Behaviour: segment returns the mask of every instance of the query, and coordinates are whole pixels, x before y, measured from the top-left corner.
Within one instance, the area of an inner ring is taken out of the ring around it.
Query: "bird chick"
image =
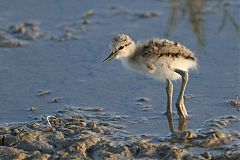
[[[110,45],[111,53],[103,62],[109,61],[113,59],[117,59],[121,61],[125,67],[134,70],[138,72],[143,73],[158,80],[166,80],[167,104],[167,109],[166,113],[171,116],[172,112],[172,101],[173,85],[171,81],[176,79],[182,78],[182,83],[181,88],[176,105],[178,113],[181,118],[187,118],[188,116],[187,110],[186,110],[183,97],[186,87],[188,80],[188,70],[196,68],[197,64],[197,60],[193,53],[188,49],[184,46],[177,42],[165,39],[160,39],[156,38],[140,42],[136,44],[128,35],[124,34],[118,34],[114,36]]]

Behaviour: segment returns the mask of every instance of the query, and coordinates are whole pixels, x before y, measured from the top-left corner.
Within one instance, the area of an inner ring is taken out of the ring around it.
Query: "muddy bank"
[[[116,114],[104,113],[101,108],[95,108],[81,107],[76,109],[83,111],[81,114],[70,115],[62,110],[56,116],[43,116],[39,121],[22,124],[1,125],[0,130],[0,158],[3,159],[87,159],[181,159],[240,159],[240,133],[236,131],[227,130],[227,126],[240,120],[234,116],[227,116],[212,120],[206,121],[202,128],[194,130],[175,131],[164,137],[160,137],[156,135],[130,135],[124,130],[124,126],[118,124],[122,117]]]

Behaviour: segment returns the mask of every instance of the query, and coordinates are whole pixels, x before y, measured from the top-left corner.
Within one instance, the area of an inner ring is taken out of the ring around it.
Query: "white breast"
[[[140,58],[134,61],[130,61],[126,59],[122,59],[122,62],[125,67],[132,70],[142,73],[146,74],[151,77],[158,80],[164,80],[168,79],[172,80],[176,80],[180,78],[180,75],[175,72],[174,73],[174,69],[180,69],[184,71],[187,71],[192,68],[196,68],[196,62],[179,57],[180,58],[165,57],[161,57],[160,59],[152,61],[146,62],[141,59]]]

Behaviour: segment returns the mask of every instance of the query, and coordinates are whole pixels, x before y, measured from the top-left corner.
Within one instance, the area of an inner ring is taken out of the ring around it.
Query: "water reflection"
[[[219,2],[217,6],[218,10],[221,10],[219,11],[223,13],[221,14],[223,14],[221,23],[218,29],[218,31],[222,31],[227,21],[228,19],[229,21],[232,25],[237,33],[238,31],[239,33],[240,28],[238,23],[233,15],[229,12],[229,8],[230,4],[228,3],[222,3],[223,0],[219,0]],[[239,7],[239,6],[240,5],[236,6]]]
[[[177,27],[178,21],[182,21],[182,19],[186,19],[192,29],[192,32],[196,35],[196,39],[199,45],[201,46],[205,45],[206,41],[206,40],[203,28],[204,26],[204,19],[203,17],[207,14],[223,14],[221,21],[220,25],[219,23],[218,31],[221,32],[225,26],[225,24],[229,21],[230,23],[234,28],[236,32],[239,32],[239,25],[236,19],[238,19],[232,15],[234,14],[229,11],[232,7],[238,7],[239,9],[239,4],[232,2],[221,0],[214,1],[212,0],[205,1],[203,0],[185,0],[181,1],[177,0],[170,0],[170,16],[168,20],[167,27],[166,32],[165,30],[164,36],[169,37],[173,30]]]
[[[187,129],[187,124],[188,120],[186,119],[182,119],[180,118],[178,122],[178,131],[183,131]],[[167,117],[170,131],[173,133],[177,131],[176,130],[174,126],[173,117],[173,115],[168,115]]]

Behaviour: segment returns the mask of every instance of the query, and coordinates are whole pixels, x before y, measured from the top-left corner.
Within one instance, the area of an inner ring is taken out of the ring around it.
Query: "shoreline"
[[[182,159],[223,159],[225,158],[236,159],[240,158],[240,133],[226,128],[233,123],[240,121],[236,116],[226,116],[206,121],[202,128],[187,130],[183,127],[181,131],[172,129],[172,133],[165,136],[151,135],[133,135],[129,134],[124,130],[124,126],[118,125],[119,117],[104,113],[96,108],[82,108],[83,114],[69,115],[65,113],[52,116],[42,116],[42,120],[8,126],[1,125],[0,130],[0,158],[3,159],[87,159]],[[98,121],[95,121],[93,115],[97,115]],[[98,114],[90,114],[92,113],[100,113]]]

